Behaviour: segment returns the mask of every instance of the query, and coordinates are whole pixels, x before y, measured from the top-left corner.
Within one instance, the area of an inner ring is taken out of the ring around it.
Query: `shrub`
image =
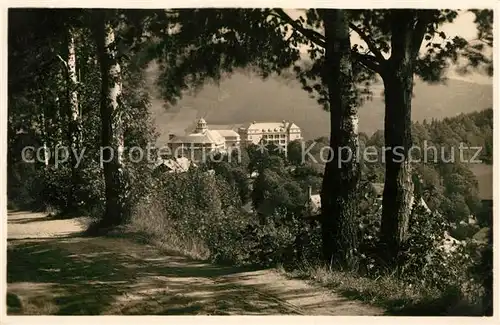
[[[412,214],[409,231],[409,238],[401,255],[398,260],[398,275],[404,282],[435,288],[443,292],[456,291],[469,298],[477,295],[478,283],[471,278],[470,266],[474,265],[479,258],[477,245],[470,240],[457,243],[450,243],[447,250],[443,245],[445,238],[445,231],[450,230],[450,225],[440,213],[428,213],[421,207],[417,207]]]
[[[473,277],[476,282],[482,285],[483,295],[481,303],[483,308],[483,314],[487,316],[492,316],[493,312],[493,253],[492,230],[490,229],[488,233],[488,242],[484,245],[479,247],[479,252],[480,258],[476,260],[476,263],[470,267],[470,271]]]
[[[259,217],[255,214],[243,211],[239,188],[228,182],[227,175],[210,175],[199,168],[186,173],[158,175],[143,203],[139,203],[133,210],[132,223],[137,230],[153,233],[167,242],[178,241],[172,238],[177,238],[192,242],[194,237],[199,242],[196,246],[202,246],[210,252],[208,258],[215,262],[242,265],[258,265],[269,266],[281,263],[296,263],[300,260],[318,258],[321,243],[318,225],[308,224],[292,211],[286,209],[291,203],[275,206],[271,215]],[[162,212],[153,213],[147,211],[149,205]],[[167,239],[162,233],[172,237]]]
[[[360,221],[360,244],[359,248],[360,260],[360,266],[359,273],[375,278],[390,276],[395,276],[402,282],[412,286],[425,287],[444,293],[457,292],[464,297],[473,298],[477,295],[480,285],[480,280],[472,278],[470,267],[476,264],[480,257],[478,247],[472,240],[463,241],[457,244],[450,243],[449,250],[443,248],[443,243],[445,239],[445,232],[450,231],[451,226],[444,216],[438,213],[428,213],[421,205],[414,208],[410,221],[408,238],[396,262],[396,269],[385,264],[383,260],[379,258],[378,236],[380,228],[380,211],[377,205],[373,205],[372,210],[364,210]]]

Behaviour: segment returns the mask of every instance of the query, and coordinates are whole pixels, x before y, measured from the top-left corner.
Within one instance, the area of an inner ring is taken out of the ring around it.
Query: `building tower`
[[[200,118],[197,122],[197,127],[196,125],[195,133],[204,133],[206,132],[208,128],[207,127],[207,122],[202,118]]]

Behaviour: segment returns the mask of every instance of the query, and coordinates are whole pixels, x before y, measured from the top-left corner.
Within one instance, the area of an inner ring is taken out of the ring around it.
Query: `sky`
[[[470,12],[461,12],[455,20],[451,23],[443,24],[440,29],[446,34],[447,38],[452,38],[456,36],[460,36],[469,41],[477,38],[476,26],[475,26],[474,21],[475,15]],[[447,77],[451,79],[455,79],[480,84],[492,84],[493,82],[492,78],[482,73],[471,73],[464,76],[459,74],[452,68],[447,72]],[[303,10],[299,9],[288,9],[284,10],[293,18],[296,19],[303,14]],[[357,33],[353,32],[351,34],[351,44],[365,44],[359,37]],[[304,47],[301,51],[306,52],[308,48]],[[425,43],[423,42],[421,49],[425,49]],[[436,38],[433,42],[438,42]]]

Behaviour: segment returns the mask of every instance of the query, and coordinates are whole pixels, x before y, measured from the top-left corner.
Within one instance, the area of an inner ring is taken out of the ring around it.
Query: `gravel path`
[[[85,219],[53,220],[40,213],[15,212],[8,215],[8,288],[9,314],[43,314],[76,315],[109,314],[148,315],[262,315],[288,314],[309,315],[380,315],[384,312],[377,308],[343,298],[326,289],[314,286],[300,280],[288,279],[273,270],[246,270],[217,266],[174,255],[166,255],[153,246],[138,244],[125,238],[84,237],[79,234],[85,227]]]

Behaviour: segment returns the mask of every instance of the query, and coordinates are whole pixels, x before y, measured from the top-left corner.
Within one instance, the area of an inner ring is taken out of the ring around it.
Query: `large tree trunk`
[[[79,183],[77,166],[76,168],[77,160],[75,153],[80,149],[81,131],[77,85],[78,80],[77,77],[76,58],[75,35],[75,31],[71,28],[69,28],[68,32],[67,47],[68,45],[67,62],[67,93],[69,108],[68,112],[69,124],[69,135],[68,133],[69,143],[72,185],[70,188],[71,192],[69,197],[70,201],[68,206],[69,210],[75,208],[78,203],[75,193],[75,188],[77,188]]]
[[[384,132],[385,142],[385,161],[386,167],[381,229],[381,241],[383,245],[383,255],[390,260],[394,259],[407,238],[408,227],[414,199],[414,185],[412,179],[412,170],[409,158],[409,150],[412,145],[411,126],[411,105],[413,90],[413,78],[416,58],[427,26],[416,10],[392,10],[392,21],[391,56],[386,63],[382,74],[385,90],[385,103],[386,107]]]
[[[118,225],[124,221],[127,216],[126,206],[125,202],[126,198],[126,193],[123,160],[122,158],[124,145],[123,128],[120,117],[120,99],[122,92],[121,70],[120,65],[116,58],[115,34],[112,26],[105,16],[106,14],[100,11],[95,14],[99,16],[95,23],[96,27],[95,34],[101,70],[101,101],[100,105],[101,125],[101,133],[103,152],[103,164],[105,183],[106,206],[102,226],[113,226]]]
[[[356,219],[358,212],[357,192],[359,184],[359,164],[356,158],[358,143],[358,122],[356,97],[353,80],[348,23],[345,10],[322,10],[325,29],[326,45],[326,64],[323,79],[328,86],[331,128],[330,139],[331,150],[329,160],[326,165],[321,194],[322,214],[322,229],[323,251],[324,257],[327,262],[336,267],[352,267],[356,260],[356,252],[358,244]],[[348,158],[350,149],[352,157]]]

